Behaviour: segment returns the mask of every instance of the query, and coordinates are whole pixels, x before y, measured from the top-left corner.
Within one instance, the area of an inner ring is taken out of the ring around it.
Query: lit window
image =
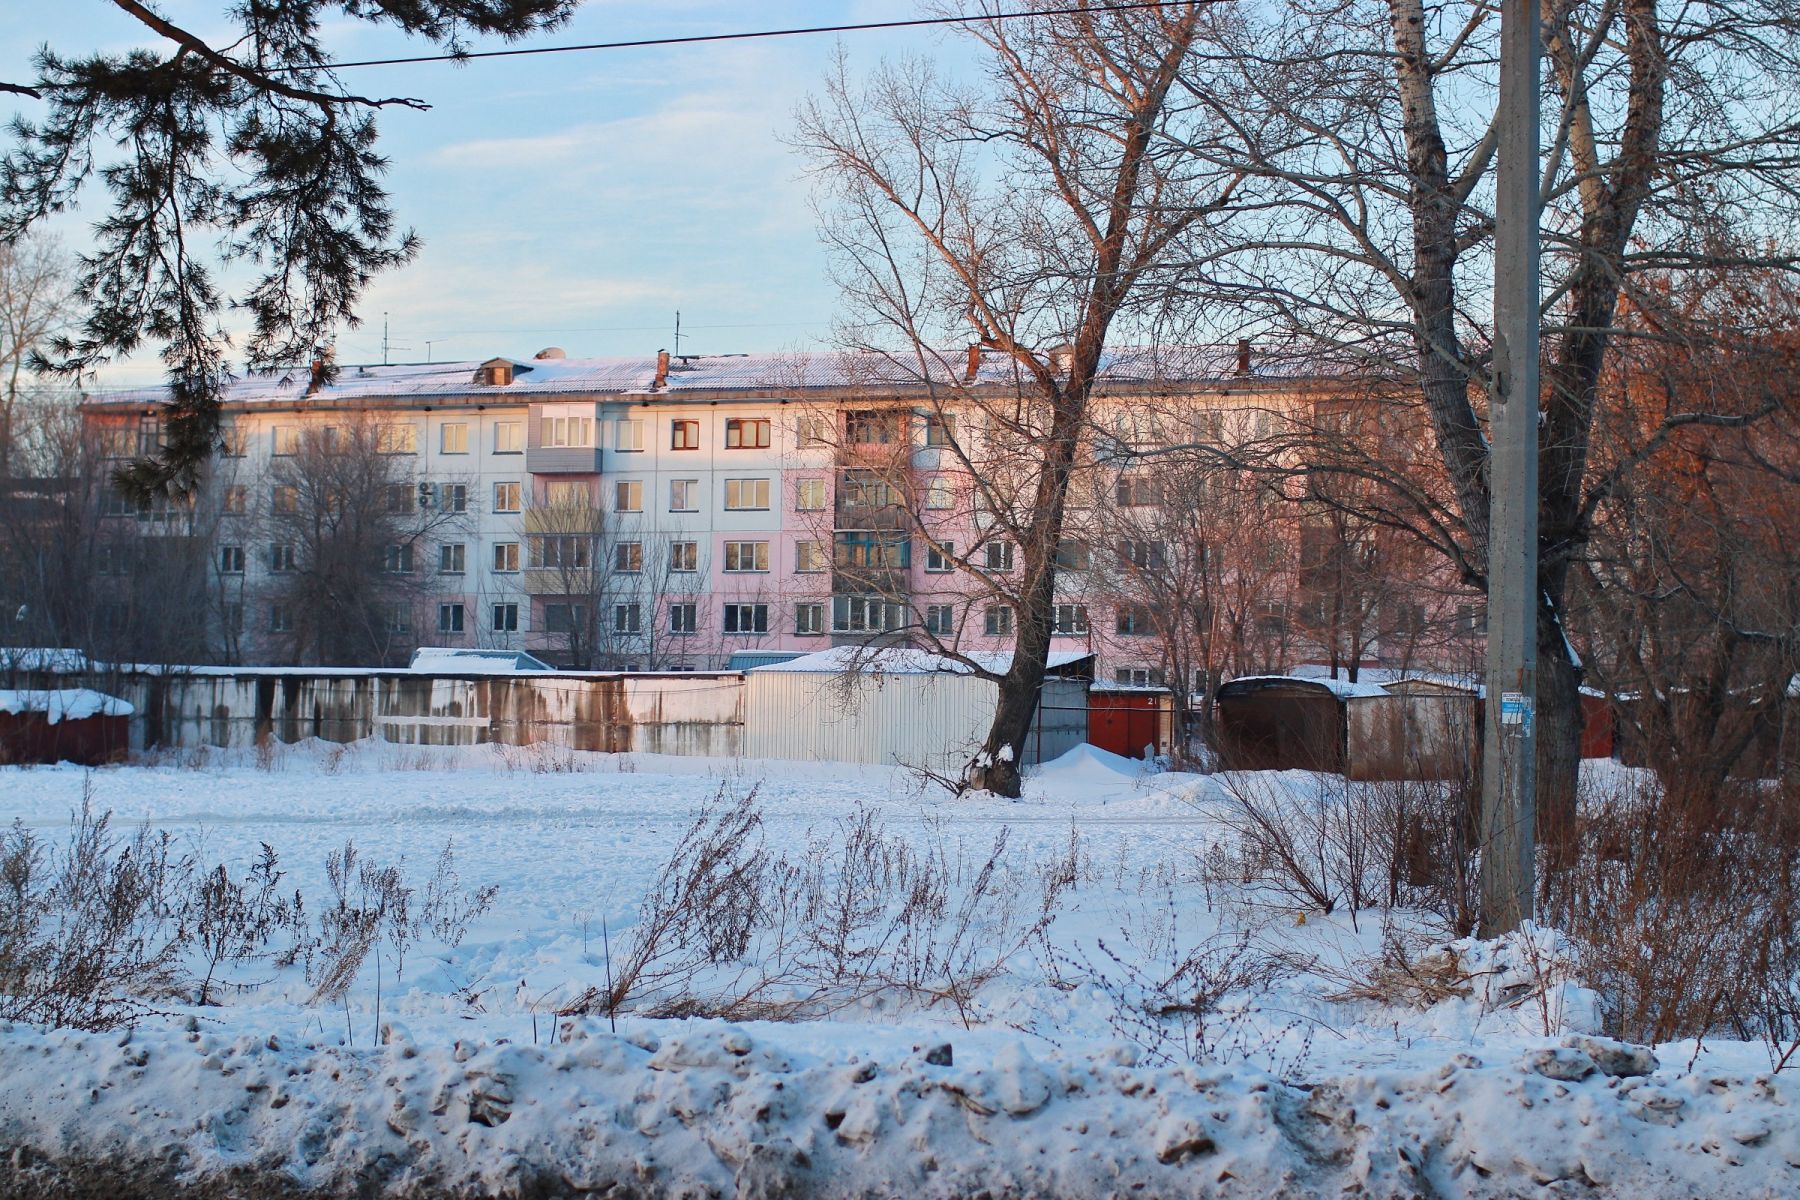
[[[671,421],[670,449],[678,451],[698,450],[700,445],[700,423],[696,420],[677,419]]]
[[[806,478],[795,481],[795,507],[797,511],[822,511],[826,506],[825,480],[818,478]]]
[[[591,415],[579,415],[567,409],[559,408],[546,408],[540,418],[540,435],[545,448],[590,448],[594,445],[593,434],[593,419]]]
[[[387,424],[378,427],[377,436],[378,449],[381,454],[408,455],[417,453],[417,428],[410,424]]]
[[[768,568],[768,555],[769,543],[765,541],[727,541],[724,546],[725,556],[724,571],[729,572],[766,572]]]
[[[298,453],[300,444],[300,432],[298,426],[286,425],[278,425],[272,429],[272,455],[277,456],[291,456]]]
[[[440,428],[440,453],[455,455],[468,454],[468,425],[464,423],[445,423]]]
[[[748,419],[732,418],[725,421],[726,449],[745,449],[749,448],[766,449],[771,445],[771,422],[766,419]]]
[[[699,480],[670,480],[670,512],[698,512]]]
[[[637,419],[619,419],[615,426],[615,449],[620,452],[640,452],[644,449],[643,422]]]
[[[765,510],[769,509],[770,484],[768,479],[726,479],[725,508],[729,510]]]
[[[222,510],[225,514],[234,515],[242,515],[246,513],[248,508],[248,487],[240,483],[225,486],[222,499]]]
[[[815,540],[800,540],[795,543],[795,572],[800,573],[810,573],[821,572],[826,569],[826,558],[822,543]]]
[[[501,421],[494,424],[494,453],[499,454],[511,454],[522,453],[524,449],[524,428],[522,423],[517,421]]]

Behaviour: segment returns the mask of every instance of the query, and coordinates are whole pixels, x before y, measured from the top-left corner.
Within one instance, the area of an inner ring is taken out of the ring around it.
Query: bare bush
[[[132,1023],[157,1000],[176,993],[185,936],[178,919],[179,893],[192,867],[171,852],[170,838],[142,829],[128,839],[112,833],[108,815],[94,816],[84,787],[83,805],[65,846],[52,846],[15,821],[0,851],[0,1019],[98,1031]]]
[[[183,924],[198,949],[204,970],[200,979],[196,1002],[201,1005],[213,1004],[212,989],[218,973],[223,966],[263,957],[270,939],[280,930],[293,928],[299,910],[276,891],[282,875],[275,850],[267,843],[262,843],[260,853],[242,879],[234,879],[223,863],[199,875],[183,906]]]

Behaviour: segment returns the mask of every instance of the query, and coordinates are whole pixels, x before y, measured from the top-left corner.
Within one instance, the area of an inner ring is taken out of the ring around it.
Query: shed
[[[1349,778],[1363,780],[1442,779],[1478,779],[1482,755],[1483,693],[1480,687],[1416,678],[1403,678],[1345,695],[1346,743],[1345,772]]]
[[[1128,758],[1144,758],[1147,750],[1156,755],[1168,755],[1172,738],[1173,712],[1173,694],[1166,688],[1101,687],[1097,684],[1088,694],[1087,740],[1091,745]]]
[[[129,702],[90,689],[60,688],[25,690],[0,690],[0,761],[11,763],[51,763],[65,761],[94,766],[123,758],[129,749],[129,718],[135,710]]]
[[[957,774],[981,746],[995,711],[997,684],[975,675],[967,664],[943,655],[910,648],[835,647],[786,662],[754,668],[745,674],[744,754],[752,757],[912,766],[943,774]],[[1086,740],[1091,654],[1083,652],[1052,653],[1030,734],[1020,752],[1021,766],[1054,759]],[[969,654],[984,670],[1004,671],[1011,660],[1009,654]]]
[[[1228,770],[1268,770],[1301,769],[1343,773],[1346,764],[1347,736],[1346,702],[1352,694],[1385,694],[1379,685],[1289,676],[1243,676],[1223,684],[1216,694],[1217,726],[1222,764]]]

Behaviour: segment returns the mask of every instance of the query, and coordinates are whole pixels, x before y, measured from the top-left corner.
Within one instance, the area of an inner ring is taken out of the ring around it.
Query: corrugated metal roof
[[[820,674],[836,674],[853,670],[869,674],[910,675],[944,673],[972,674],[971,666],[956,659],[926,650],[906,647],[869,648],[864,646],[839,646],[809,654],[785,662],[752,668],[757,672]],[[982,669],[997,674],[1003,673],[1011,666],[1011,651],[973,651],[963,655]],[[1072,665],[1092,657],[1092,651],[1051,651],[1045,667],[1051,670]]]

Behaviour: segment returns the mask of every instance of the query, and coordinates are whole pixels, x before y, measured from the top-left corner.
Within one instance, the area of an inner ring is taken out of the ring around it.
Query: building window
[[[503,573],[518,572],[520,564],[520,544],[515,542],[498,542],[493,546],[493,571]]]
[[[826,558],[822,544],[815,540],[800,540],[795,543],[795,572],[800,573],[810,573],[821,572],[826,569]]]
[[[983,548],[984,564],[987,571],[1005,573],[1014,569],[1014,546],[1011,542],[993,541],[985,544]]]
[[[846,441],[851,444],[890,444],[898,440],[898,421],[893,413],[874,410],[852,410],[845,414]]]
[[[1145,635],[1155,632],[1150,612],[1146,606],[1137,604],[1120,605],[1116,615],[1115,632],[1120,635],[1135,636]]]
[[[939,638],[953,636],[955,632],[955,611],[953,605],[943,604],[927,605],[924,614],[924,625],[927,632]]]
[[[1014,613],[1012,607],[1003,605],[990,605],[984,611],[984,630],[988,636],[1007,636],[1012,634],[1014,629]]]
[[[907,621],[906,609],[904,605],[879,596],[838,596],[833,599],[833,632],[859,633],[876,632],[903,627]]]
[[[452,513],[466,513],[468,506],[468,485],[461,483],[454,483],[441,485],[445,511]]]
[[[399,634],[410,633],[412,625],[410,605],[402,603],[394,603],[386,607],[386,625],[388,632]]]
[[[493,486],[493,504],[492,511],[496,513],[520,513],[522,500],[520,483],[514,482],[496,482]]]
[[[620,634],[634,635],[641,632],[641,604],[637,602],[615,604],[614,613],[613,632]]]
[[[587,618],[587,610],[585,605],[562,603],[549,603],[544,606],[545,632],[551,634],[570,635],[585,627]]]
[[[925,571],[932,573],[948,573],[954,569],[954,544],[950,542],[928,543]]]
[[[443,634],[461,634],[464,629],[464,606],[460,603],[446,603],[438,605],[438,633]]]
[[[491,627],[494,632],[510,633],[517,632],[519,627],[518,621],[519,607],[517,603],[509,602],[505,603],[493,603],[492,608],[492,620]]]
[[[698,512],[699,480],[670,480],[670,512]]]
[[[700,424],[698,420],[677,419],[671,421],[670,450],[685,451],[698,450],[700,446]]]
[[[953,487],[949,480],[941,478],[932,478],[927,484],[924,505],[927,510],[947,510],[953,507],[954,499]]]
[[[219,573],[224,574],[243,574],[245,569],[245,557],[244,548],[240,545],[221,545],[219,555]]]
[[[270,547],[270,559],[271,571],[275,573],[290,573],[297,570],[297,556],[295,544],[275,544]]]
[[[751,572],[766,572],[769,568],[769,543],[765,541],[727,541],[724,546],[724,571],[728,573]]]
[[[384,424],[377,428],[377,444],[379,453],[393,455],[409,455],[417,453],[417,428],[410,424]]]
[[[765,449],[771,446],[771,422],[766,419],[731,418],[725,421],[726,449]]]
[[[222,425],[220,432],[221,443],[220,452],[223,457],[244,457],[247,452],[247,432],[237,421],[228,421]]]
[[[440,557],[439,574],[464,574],[466,567],[466,545],[461,543],[447,543],[440,546]]]
[[[589,416],[565,415],[551,415],[545,414],[540,420],[540,430],[543,446],[547,448],[592,448],[594,444],[593,418]]]
[[[445,423],[440,428],[440,453],[461,455],[468,453],[468,425],[464,423]]]
[[[619,419],[615,425],[615,449],[620,452],[640,452],[644,450],[643,421],[638,419]]]
[[[726,479],[725,484],[725,509],[730,510],[767,510],[770,506],[770,482],[766,479]]]
[[[693,602],[682,602],[669,605],[669,633],[677,635],[694,635],[697,631],[697,604]]]
[[[1161,501],[1161,491],[1157,481],[1150,476],[1121,476],[1117,481],[1115,492],[1116,503],[1121,507],[1142,507],[1159,505]]]
[[[871,469],[851,469],[844,472],[839,497],[840,507],[847,509],[856,508],[877,508],[890,507],[900,502],[896,488]]]
[[[796,636],[815,636],[823,633],[824,615],[823,603],[811,602],[803,602],[796,605],[794,632]]]
[[[795,484],[795,511],[823,511],[826,506],[825,480],[816,477],[799,479]]]
[[[286,425],[276,425],[272,431],[272,455],[278,457],[292,456],[298,453],[300,446],[300,432],[298,426]]]
[[[591,565],[591,541],[586,535],[546,535],[532,538],[532,557],[533,565],[540,568],[554,568],[584,570]]]
[[[221,502],[222,512],[228,515],[244,515],[248,508],[248,487],[242,484],[231,484],[224,488]]]
[[[729,603],[724,606],[724,632],[728,634],[763,634],[768,632],[768,605],[764,603]]]
[[[854,530],[834,533],[834,565],[841,568],[905,569],[910,565],[910,540],[904,532],[880,530]]]
[[[419,488],[414,485],[406,483],[393,483],[386,486],[386,508],[390,514],[410,514],[416,511],[419,493]]]
[[[641,542],[632,541],[615,544],[614,564],[615,570],[621,573],[640,573],[643,568],[643,546]]]
[[[1159,541],[1128,541],[1120,542],[1118,553],[1120,565],[1141,570],[1162,570],[1167,564],[1165,544]]]
[[[513,454],[522,453],[524,449],[524,428],[522,423],[517,421],[501,421],[494,424],[494,453],[499,454]]]
[[[282,604],[273,604],[270,609],[269,630],[273,633],[283,633],[292,632],[294,627],[293,612],[289,606]]]
[[[930,447],[941,447],[953,445],[954,439],[954,418],[950,413],[927,414],[925,422],[925,444]]]
[[[806,448],[829,446],[832,441],[832,418],[822,414],[802,414],[796,422],[796,439],[799,447]]]
[[[589,484],[584,481],[559,480],[547,482],[544,486],[544,497],[546,506],[566,510],[586,510],[590,508],[592,494]]]
[[[1121,667],[1114,670],[1114,682],[1122,686],[1146,688],[1163,686],[1164,676],[1161,668],[1147,667]]]
[[[1089,616],[1087,606],[1082,604],[1056,604],[1053,627],[1053,634],[1065,636],[1077,636],[1086,635],[1089,631]]]
[[[698,543],[694,541],[674,541],[670,543],[669,568],[671,572],[691,573],[698,571]]]
[[[1055,560],[1056,565],[1059,569],[1073,571],[1084,571],[1090,568],[1091,558],[1089,547],[1083,542],[1072,540],[1062,540],[1058,544]]]
[[[620,480],[615,483],[615,512],[641,512],[643,507],[643,485],[641,481],[633,480]]]
[[[384,568],[388,573],[409,574],[413,569],[413,545],[408,543],[386,545],[384,553]]]

